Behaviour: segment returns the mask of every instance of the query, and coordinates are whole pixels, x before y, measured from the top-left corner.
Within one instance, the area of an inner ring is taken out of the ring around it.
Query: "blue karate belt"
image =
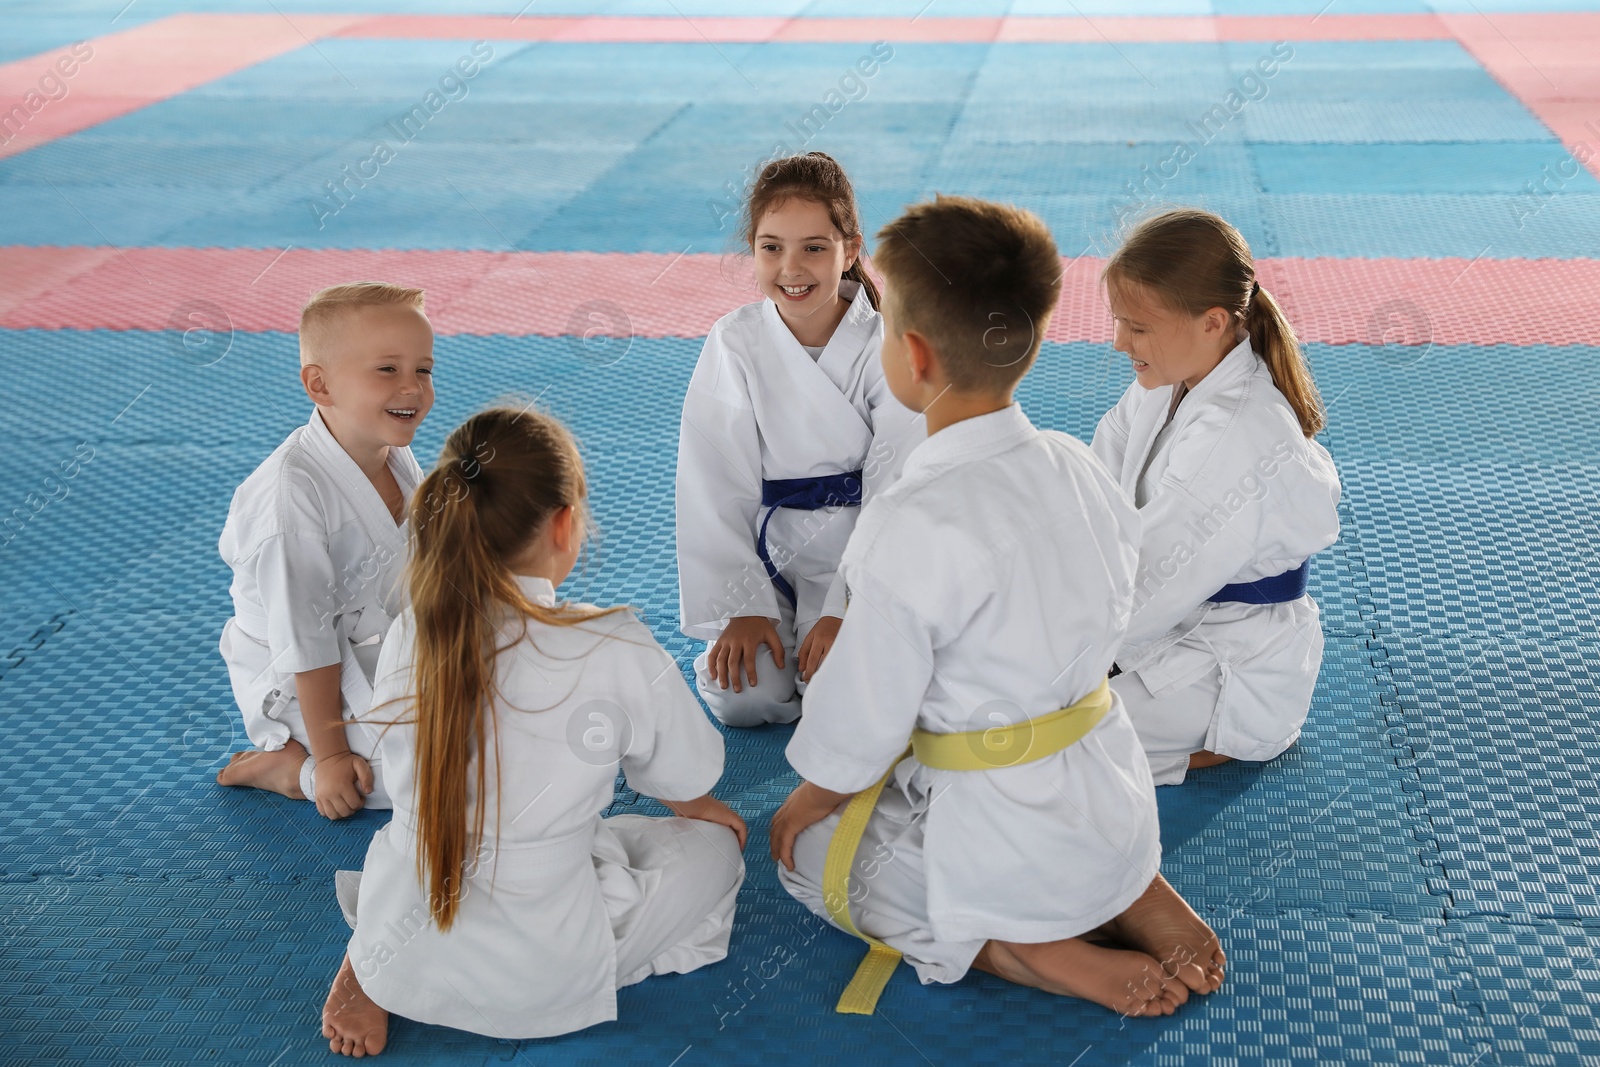
[[[767,546],[767,526],[778,507],[812,511],[827,507],[860,506],[862,499],[862,469],[849,472],[808,478],[762,480],[762,506],[769,509],[760,526],[756,548],[769,578],[792,606],[797,608],[797,596],[791,584],[782,577],[770,556]]]
[[[1212,603],[1234,602],[1257,605],[1293,602],[1306,595],[1309,566],[1309,559],[1298,567],[1280,574],[1251,582],[1228,584],[1207,599]]]

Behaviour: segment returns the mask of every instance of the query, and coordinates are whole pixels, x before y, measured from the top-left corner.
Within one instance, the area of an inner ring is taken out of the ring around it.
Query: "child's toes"
[[[1180,984],[1172,983],[1163,992],[1163,1001],[1166,1006],[1165,1014],[1172,1014],[1188,1000],[1188,990]]]
[[[1180,985],[1168,981],[1157,991],[1147,1003],[1144,1014],[1148,1016],[1164,1016],[1173,1014],[1184,1001],[1188,992]]]

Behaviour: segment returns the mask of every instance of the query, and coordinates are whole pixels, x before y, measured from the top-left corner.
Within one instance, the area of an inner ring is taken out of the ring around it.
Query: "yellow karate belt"
[[[1112,706],[1112,692],[1106,679],[1094,691],[1070,706],[1024,722],[980,730],[946,734],[915,730],[907,753],[928,767],[953,771],[979,771],[1000,769],[1036,761],[1064,750],[1087,735]],[[903,955],[897,950],[858,929],[849,915],[849,878],[854,859],[872,811],[894,770],[894,766],[874,785],[854,796],[846,805],[829,844],[823,872],[823,900],[828,913],[840,927],[868,944],[869,950],[837,1003],[836,1013],[873,1014],[878,999]]]

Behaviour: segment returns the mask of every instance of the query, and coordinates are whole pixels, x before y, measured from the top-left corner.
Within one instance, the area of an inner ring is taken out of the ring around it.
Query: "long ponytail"
[[[1252,348],[1267,366],[1275,385],[1294,410],[1304,435],[1310,439],[1326,426],[1326,411],[1295,333],[1275,298],[1257,284],[1245,313],[1244,320]]]
[[[410,507],[413,544],[406,574],[416,631],[413,681],[415,698],[417,827],[417,875],[427,892],[430,913],[441,932],[450,928],[458,912],[464,883],[483,841],[488,757],[491,749],[499,778],[498,744],[484,734],[494,731],[496,638],[507,615],[567,627],[625,608],[599,610],[535,604],[525,597],[507,565],[562,507],[575,507],[582,523],[586,486],[577,447],[563,426],[549,415],[506,407],[490,409],[471,418],[448,437],[436,468],[421,482]],[[469,791],[468,769],[476,755],[476,775]],[[469,813],[469,794],[479,798]]]
[[[1267,366],[1276,387],[1292,407],[1303,434],[1309,439],[1326,427],[1325,408],[1294,331],[1275,299],[1260,287],[1250,249],[1237,229],[1215,214],[1198,209],[1182,208],[1159,214],[1137,225],[1103,270],[1105,280],[1134,282],[1153,291],[1171,308],[1196,317],[1213,308],[1227,309],[1248,334],[1252,349]]]
[[[865,268],[865,250],[863,249],[854,262],[843,274],[843,278],[855,281],[866,291],[867,298],[874,310],[881,310],[881,293],[878,287]]]

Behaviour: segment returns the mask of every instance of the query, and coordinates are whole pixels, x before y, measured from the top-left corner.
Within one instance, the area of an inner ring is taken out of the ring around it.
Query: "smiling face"
[[[1109,278],[1107,288],[1114,324],[1113,348],[1129,357],[1139,385],[1151,390],[1184,381],[1192,388],[1199,383],[1242,338],[1242,330],[1225,310],[1215,307],[1195,317],[1165,305],[1154,291],[1140,284]]]
[[[319,340],[314,368],[324,391],[312,394],[341,443],[348,433],[363,446],[409,446],[416,429],[433,405],[433,331],[421,310],[401,304],[357,307],[342,313]]]
[[[802,344],[825,344],[846,309],[839,293],[842,274],[854,264],[862,245],[862,237],[846,238],[833,222],[824,203],[792,197],[771,207],[758,221],[753,246],[756,279],[763,294],[773,300],[780,313]]]

